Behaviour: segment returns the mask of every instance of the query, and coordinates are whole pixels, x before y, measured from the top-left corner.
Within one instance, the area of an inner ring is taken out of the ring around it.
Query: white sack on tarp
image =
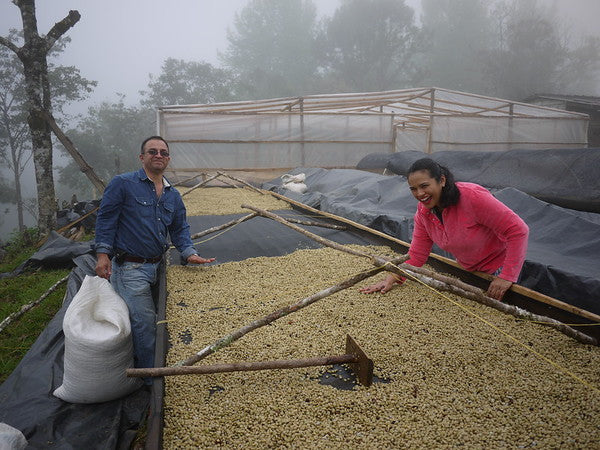
[[[128,309],[125,303],[105,278],[86,276],[81,286],[68,307],[63,322],[63,329],[65,337],[64,372],[63,384],[54,391],[55,396],[70,403],[93,403],[109,401],[127,395],[141,386],[141,379],[126,377],[125,370],[133,366],[133,349]]]
[[[21,431],[7,424],[2,422],[0,425],[0,450],[21,450],[27,447],[28,443],[25,437]]]
[[[286,174],[282,175],[281,178],[283,183],[282,186],[283,188],[299,193],[303,193],[308,189],[305,183],[305,177],[306,179],[304,172],[296,175]]]

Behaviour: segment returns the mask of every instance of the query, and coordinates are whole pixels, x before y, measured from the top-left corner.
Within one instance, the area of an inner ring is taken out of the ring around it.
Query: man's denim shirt
[[[186,210],[179,192],[164,179],[164,188],[161,197],[157,198],[153,182],[147,176],[143,168],[137,171],[118,175],[111,180],[104,192],[96,221],[95,240],[95,252],[113,255],[116,250],[123,250],[131,255],[147,258],[153,258],[161,255],[169,248],[168,233],[174,246],[178,249],[184,259],[197,253],[190,238],[189,227],[186,218]]]

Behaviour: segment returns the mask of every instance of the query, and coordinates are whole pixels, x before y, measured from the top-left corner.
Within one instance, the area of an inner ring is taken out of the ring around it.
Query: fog
[[[140,98],[139,91],[146,88],[149,80],[149,74],[159,74],[163,62],[169,57],[190,61],[205,61],[219,67],[218,52],[227,49],[227,28],[232,26],[235,13],[245,6],[249,0],[125,0],[37,0],[38,31],[44,35],[54,23],[64,18],[71,9],[79,10],[82,19],[67,33],[71,40],[57,62],[67,66],[76,66],[84,78],[97,81],[98,85],[89,99],[69,106],[66,111],[72,114],[84,114],[90,105],[96,105],[103,101],[116,101],[119,93],[125,95],[126,104],[136,104]],[[600,36],[598,21],[600,14],[600,0],[544,0],[544,4],[553,3],[564,23],[572,28],[574,40],[583,35]],[[10,28],[22,29],[22,25],[18,8],[11,1],[5,0],[0,3],[0,35],[7,36]],[[6,205],[0,205],[0,239],[5,239],[7,234],[16,224],[16,219],[4,213]],[[330,16],[341,0],[315,0],[319,16]],[[23,183],[25,197],[32,197],[36,194],[31,163]],[[420,10],[420,0],[406,0],[415,11],[418,20]],[[8,180],[6,168],[1,166],[3,174]],[[33,220],[30,216],[27,225],[32,225]],[[62,158],[56,151],[56,158]]]
[[[225,50],[227,43],[226,32],[233,22],[234,14],[247,4],[249,0],[178,0],[174,2],[163,0],[84,0],[37,0],[36,7],[39,33],[46,33],[54,23],[63,19],[71,9],[79,11],[82,19],[66,33],[72,40],[60,57],[60,64],[77,66],[85,78],[97,81],[98,85],[89,100],[71,107],[72,112],[85,112],[88,105],[117,98],[116,93],[125,94],[128,101],[134,104],[139,98],[139,91],[147,86],[149,74],[158,74],[164,60],[170,57],[190,61],[205,61],[219,66],[217,52]],[[0,33],[5,36],[10,28],[22,29],[19,9],[9,1],[3,1],[0,5]],[[318,14],[332,14],[339,0],[317,0]]]

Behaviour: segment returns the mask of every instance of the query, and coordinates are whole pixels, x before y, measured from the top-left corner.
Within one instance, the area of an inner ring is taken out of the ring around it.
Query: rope
[[[475,313],[465,306],[453,300],[433,287],[428,285],[397,266],[390,262],[386,262],[384,266],[388,264],[402,272],[406,276],[419,283],[438,294],[441,297],[447,300],[470,315],[476,318],[532,353],[580,383],[586,387],[599,394],[600,394],[600,389],[596,387],[554,361],[538,352],[529,346],[519,340],[510,334],[499,328],[484,318]]]

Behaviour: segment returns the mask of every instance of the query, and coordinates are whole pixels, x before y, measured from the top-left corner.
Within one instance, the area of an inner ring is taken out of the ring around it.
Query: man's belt
[[[157,257],[149,258],[145,258],[129,255],[124,255],[123,257],[123,261],[129,262],[144,263],[157,263],[161,261],[162,259],[162,255]]]

